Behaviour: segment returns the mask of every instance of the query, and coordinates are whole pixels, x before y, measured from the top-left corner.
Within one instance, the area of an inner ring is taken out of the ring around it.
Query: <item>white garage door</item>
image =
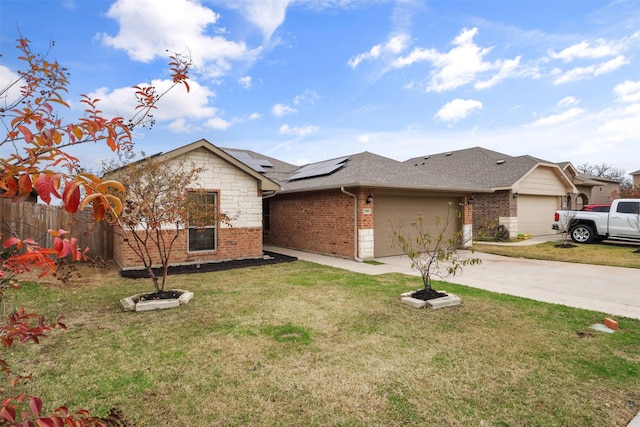
[[[452,197],[401,196],[387,195],[380,195],[376,194],[374,212],[374,257],[398,255],[402,254],[401,249],[393,247],[393,228],[402,225],[404,230],[412,230],[411,223],[416,221],[418,214],[422,215],[427,231],[436,235],[442,230],[451,205],[451,214],[454,215],[454,209],[459,209],[460,198]],[[449,225],[448,231],[453,232],[461,231],[461,219],[454,218]],[[438,216],[441,221],[440,226],[436,225]]]
[[[555,232],[551,228],[554,218],[554,212],[560,208],[560,196],[547,196],[519,195],[517,202],[518,222],[518,233],[537,235],[551,234]]]

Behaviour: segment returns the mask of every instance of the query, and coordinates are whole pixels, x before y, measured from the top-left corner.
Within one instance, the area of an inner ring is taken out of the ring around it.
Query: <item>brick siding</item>
[[[262,256],[262,230],[259,226],[255,228],[218,228],[218,248],[214,251],[187,252],[187,234],[185,230],[180,230],[179,235],[173,246],[170,262],[171,265],[186,265],[190,264],[220,261],[243,258],[257,258]],[[116,243],[114,247],[114,259],[121,269],[129,269],[142,268],[143,264],[133,250],[125,242],[120,229],[115,234]],[[165,237],[169,239],[173,238],[175,230],[164,230]],[[159,258],[155,257],[154,264],[159,265]]]
[[[280,194],[273,198],[268,199],[270,206],[270,220],[269,229],[265,236],[265,242],[269,244],[314,252],[350,257],[354,252],[354,203],[352,197],[342,193],[339,189],[331,190],[292,194]],[[362,229],[367,221],[371,221],[372,228],[372,219],[365,219],[360,226]],[[364,198],[358,197],[362,202],[364,207]]]
[[[514,200],[510,191],[497,191],[494,193],[480,193],[475,195],[473,206],[473,227],[474,237],[479,236],[483,231],[487,231],[490,226],[496,227],[498,224],[499,217],[517,217],[517,200]]]

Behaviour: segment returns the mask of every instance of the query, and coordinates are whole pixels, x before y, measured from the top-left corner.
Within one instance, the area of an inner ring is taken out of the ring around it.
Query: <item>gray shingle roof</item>
[[[419,169],[428,170],[437,175],[454,173],[461,179],[468,181],[481,188],[509,188],[540,163],[553,163],[527,155],[516,157],[479,147],[447,152],[409,159],[404,163]]]
[[[329,174],[325,175],[290,181],[280,181],[282,192],[293,192],[353,186],[368,186],[380,188],[395,188],[416,189],[440,191],[452,190],[465,191],[483,191],[480,187],[476,186],[462,178],[449,174],[435,173],[429,170],[423,170],[410,167],[404,163],[368,152],[351,155],[343,167]]]

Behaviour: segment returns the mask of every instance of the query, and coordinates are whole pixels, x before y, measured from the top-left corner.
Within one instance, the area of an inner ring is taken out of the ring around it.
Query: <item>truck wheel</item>
[[[588,225],[580,224],[573,227],[570,232],[572,240],[577,243],[582,243],[587,244],[593,242],[595,238],[593,228]]]

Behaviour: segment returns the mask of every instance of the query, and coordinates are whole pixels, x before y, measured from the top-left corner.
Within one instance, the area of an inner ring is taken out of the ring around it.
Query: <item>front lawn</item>
[[[636,252],[640,248],[640,244],[624,243],[611,243],[607,242],[594,244],[578,244],[570,248],[562,248],[557,246],[563,242],[547,242],[534,245],[521,246],[511,245],[506,246],[482,244],[474,244],[473,248],[475,251],[507,256],[525,258],[578,263],[615,266],[619,267],[640,268],[640,253]]]
[[[68,331],[57,331],[39,345],[19,346],[3,352],[12,365],[33,374],[34,379],[11,391],[40,395],[49,407],[66,405],[73,409],[85,408],[103,415],[113,406],[122,411],[132,425],[171,426],[251,425],[494,426],[623,426],[640,410],[640,321],[620,318],[620,331],[612,335],[593,331],[587,327],[604,319],[600,313],[552,305],[445,283],[437,287],[462,296],[462,306],[440,310],[415,310],[399,303],[399,293],[420,287],[420,278],[396,274],[368,276],[301,261],[290,263],[210,273],[170,276],[171,286],[196,292],[190,304],[171,310],[141,313],[122,312],[117,301],[122,297],[150,290],[150,281],[123,279],[114,271],[83,271],[83,277],[70,285],[26,285],[10,303],[53,318],[64,313]]]

